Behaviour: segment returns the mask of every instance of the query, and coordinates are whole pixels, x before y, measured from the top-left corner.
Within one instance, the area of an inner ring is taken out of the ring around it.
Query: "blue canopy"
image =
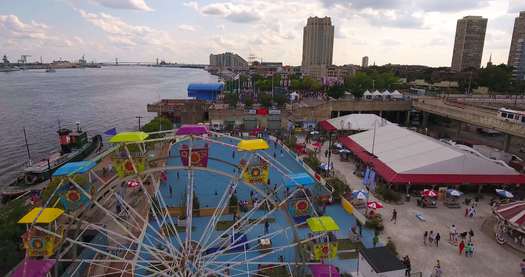
[[[287,181],[285,185],[290,188],[293,187],[300,185],[306,186],[313,185],[315,182],[313,178],[309,175],[305,173],[297,173],[299,174],[294,174],[290,175],[290,179],[288,180]]]
[[[189,98],[190,97],[194,97],[198,100],[216,100],[217,96],[224,90],[224,84],[220,83],[190,83],[187,89]]]
[[[73,174],[81,174],[87,172],[96,166],[96,163],[92,161],[80,161],[78,162],[71,162],[66,164],[62,166],[53,173],[53,176],[67,176]]]

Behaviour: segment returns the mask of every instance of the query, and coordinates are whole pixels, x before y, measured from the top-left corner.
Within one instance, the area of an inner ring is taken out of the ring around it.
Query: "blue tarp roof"
[[[224,84],[220,83],[190,83],[187,89],[189,98],[190,97],[194,97],[199,100],[215,100],[217,97],[219,93],[221,93],[224,88]]]
[[[62,166],[53,173],[53,176],[67,176],[71,174],[81,174],[87,172],[96,166],[96,163],[92,161],[81,161],[79,162],[71,162],[66,164]]]
[[[294,187],[300,185],[306,186],[311,185],[315,183],[314,179],[309,175],[305,173],[301,173],[297,174],[294,174],[290,175],[290,179],[286,181],[286,187]]]

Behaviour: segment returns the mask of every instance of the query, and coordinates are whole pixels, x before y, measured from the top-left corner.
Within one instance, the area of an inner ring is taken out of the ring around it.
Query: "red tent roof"
[[[494,212],[499,218],[504,219],[509,223],[517,227],[523,228],[525,223],[525,201],[519,201],[513,202],[508,204],[502,205],[495,210]]]
[[[413,184],[525,184],[525,176],[521,175],[501,175],[449,174],[438,174],[434,173],[428,174],[402,174],[398,173],[382,161],[378,159],[349,137],[340,137],[339,140],[347,149],[349,149],[364,162],[372,166],[376,172],[388,182],[393,183],[404,184],[408,183]]]
[[[331,124],[328,120],[324,120],[320,122],[319,123],[320,127],[324,130],[328,132],[337,131],[337,128]]]

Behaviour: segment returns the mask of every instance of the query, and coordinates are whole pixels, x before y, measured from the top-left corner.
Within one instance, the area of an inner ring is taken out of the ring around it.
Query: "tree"
[[[479,85],[488,87],[489,91],[496,92],[508,92],[511,90],[512,68],[503,64],[496,66],[489,66],[486,68],[480,70],[479,75],[479,79],[478,81]]]
[[[169,130],[173,129],[173,124],[170,119],[163,117],[157,116],[145,125],[143,126],[142,131],[146,132],[147,133],[155,132],[163,130]]]
[[[243,102],[246,108],[251,108],[253,105],[253,99],[250,97],[245,97],[243,100]]]
[[[329,87],[327,91],[328,96],[333,97],[331,98],[337,99],[343,97],[346,91],[346,88],[342,85],[334,85],[336,86]]]
[[[1,208],[0,209],[0,251],[5,254],[0,257],[0,275],[5,276],[10,269],[11,269],[23,259],[24,255],[23,250],[19,247],[22,242],[20,238],[25,230],[25,226],[21,224],[17,224],[17,222],[29,209],[24,204],[24,199],[18,199],[10,202]]]
[[[372,88],[373,84],[373,82],[371,78],[366,73],[362,72],[356,72],[356,74],[351,77],[346,79],[345,82],[345,86],[348,90],[349,89],[353,96],[357,98],[361,98],[365,90]]]
[[[259,103],[264,107],[271,107],[272,103],[272,99],[271,95],[270,95],[266,93],[260,93],[259,96]]]
[[[283,107],[288,101],[288,97],[284,94],[280,93],[276,93],[273,98],[273,102],[279,107]]]
[[[307,76],[303,78],[303,83],[304,89],[310,90],[312,91],[316,91],[320,90],[322,86],[321,85],[320,81],[319,81],[308,76]]]
[[[301,79],[292,79],[290,84],[290,88],[293,90],[302,90],[304,87],[303,83]]]
[[[231,93],[225,93],[224,96],[225,101],[231,108],[235,108],[237,105],[239,101],[239,97],[237,93],[233,93],[229,92]]]

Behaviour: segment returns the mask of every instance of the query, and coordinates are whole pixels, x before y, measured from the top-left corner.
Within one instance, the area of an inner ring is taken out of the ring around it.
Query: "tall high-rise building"
[[[304,27],[303,38],[302,66],[319,65],[331,65],[333,56],[334,32],[334,26],[332,25],[330,17],[318,18],[320,17],[310,17],[307,21],[307,25]]]
[[[467,16],[458,20],[457,23],[453,55],[451,69],[459,72],[469,68],[479,68],[481,64],[486,30],[488,20],[479,16]]]
[[[221,67],[239,68],[243,68],[248,66],[248,63],[241,57],[237,54],[229,52],[224,52],[226,53],[218,54],[210,54],[210,58],[209,59],[210,66]]]
[[[362,68],[367,68],[368,66],[369,61],[369,57],[368,56],[364,56],[362,59]]]
[[[509,54],[508,61],[508,65],[514,67],[513,76],[515,79],[524,80],[525,78],[525,53],[524,49],[525,45],[525,11],[522,11],[515,19],[513,32]]]

